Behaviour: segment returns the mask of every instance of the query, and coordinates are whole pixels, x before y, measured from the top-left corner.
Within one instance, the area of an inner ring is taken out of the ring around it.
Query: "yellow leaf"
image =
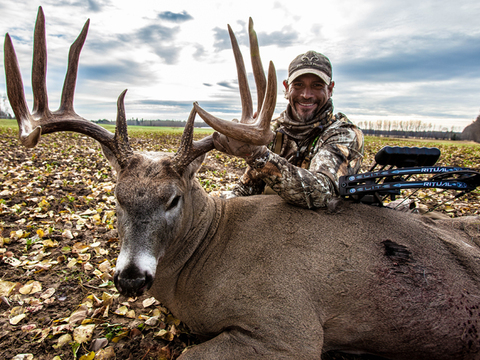
[[[122,306],[120,307],[114,312],[115,314],[123,316],[127,314],[128,310],[129,309],[125,306]]]
[[[129,330],[125,331],[117,334],[117,336],[112,339],[112,342],[116,343],[122,339],[123,338],[127,336],[128,336],[129,332]]]
[[[84,355],[79,358],[79,360],[93,360],[95,357],[95,351],[94,353],[93,351],[88,354]]]
[[[77,263],[77,259],[73,258],[74,259],[71,259],[67,265],[67,268],[71,268],[75,266]]]
[[[47,240],[42,241],[42,245],[43,243],[44,247],[51,248],[56,247],[58,246],[58,242],[56,241],[52,241],[51,239],[47,239]]]
[[[39,238],[43,238],[44,234],[44,231],[41,229],[37,229],[37,230],[36,232]]]

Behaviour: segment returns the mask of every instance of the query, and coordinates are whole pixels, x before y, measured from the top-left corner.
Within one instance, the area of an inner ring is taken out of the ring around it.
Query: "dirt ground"
[[[114,180],[111,169],[94,141],[83,136],[72,134],[57,134],[45,136],[35,149],[22,149],[13,131],[3,130],[0,139],[1,158],[0,163],[0,359],[64,359],[176,359],[185,348],[201,341],[189,332],[187,327],[169,313],[163,306],[147,295],[134,299],[128,299],[119,295],[112,282],[116,257],[119,251],[115,219]],[[243,172],[244,162],[211,151],[197,176],[208,192],[228,189]],[[178,144],[178,137],[166,135],[152,135],[131,140],[133,148],[139,150],[174,151]],[[322,359],[361,359],[359,357],[327,353]],[[378,359],[373,356],[362,359]]]

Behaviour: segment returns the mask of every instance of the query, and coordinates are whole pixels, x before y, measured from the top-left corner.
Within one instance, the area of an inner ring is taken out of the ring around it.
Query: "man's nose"
[[[313,97],[313,93],[311,88],[309,86],[305,86],[303,90],[302,89],[302,94],[301,94],[305,99],[309,99]]]

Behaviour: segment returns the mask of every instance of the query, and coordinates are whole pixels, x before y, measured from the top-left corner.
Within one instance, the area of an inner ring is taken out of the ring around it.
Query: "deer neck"
[[[223,203],[220,199],[208,196],[199,183],[196,181],[192,188],[191,204],[187,205],[192,207],[192,214],[191,219],[185,227],[185,231],[181,233],[167,250],[165,257],[161,260],[157,266],[156,279],[151,291],[157,299],[167,304],[174,295],[176,283],[179,275],[189,261],[199,252],[210,243],[210,241],[216,232],[223,212]]]

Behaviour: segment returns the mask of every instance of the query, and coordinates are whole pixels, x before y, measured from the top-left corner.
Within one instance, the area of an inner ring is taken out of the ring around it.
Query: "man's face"
[[[286,85],[286,94],[293,111],[293,115],[297,120],[305,122],[314,118],[317,113],[325,104],[331,96],[334,85],[333,80],[330,85],[325,84],[317,75],[311,74],[303,74],[295,79],[290,85]]]

